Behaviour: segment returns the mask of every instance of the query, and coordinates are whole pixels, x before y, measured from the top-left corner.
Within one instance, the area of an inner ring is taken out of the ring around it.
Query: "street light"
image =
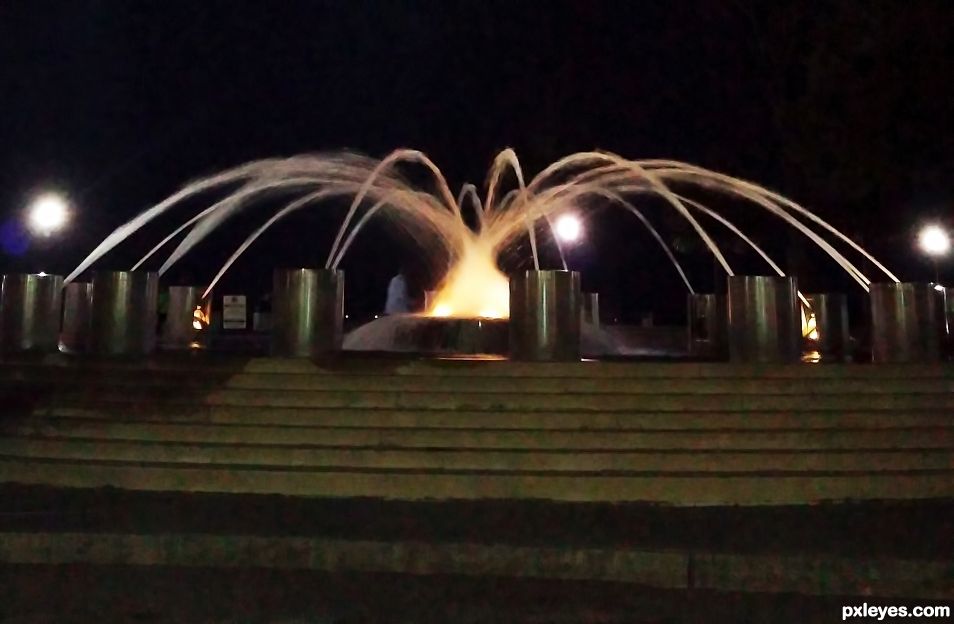
[[[568,243],[572,243],[576,242],[581,238],[583,231],[582,225],[578,217],[572,214],[566,214],[559,217],[555,224],[555,232],[557,237],[562,241]]]
[[[37,197],[29,207],[28,219],[30,228],[34,233],[47,236],[63,227],[68,219],[69,207],[64,198],[54,193],[46,193]]]
[[[939,278],[938,259],[946,255],[950,252],[951,243],[950,238],[946,230],[935,224],[931,224],[922,228],[919,234],[918,240],[921,250],[931,258],[934,265],[935,275],[935,283],[939,283]]]

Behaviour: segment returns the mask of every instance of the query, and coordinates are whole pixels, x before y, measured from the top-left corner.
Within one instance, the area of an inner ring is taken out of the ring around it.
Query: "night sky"
[[[94,0],[0,0],[0,217],[4,222],[0,269],[68,272],[112,229],[194,178],[252,159],[347,148],[382,157],[397,146],[423,149],[440,165],[454,188],[467,181],[482,183],[495,152],[515,147],[529,175],[569,152],[597,148],[634,158],[673,157],[759,182],[802,203],[858,239],[906,280],[927,280],[934,271],[914,250],[914,231],[926,220],[939,219],[954,227],[954,11],[949,2],[846,0],[835,2],[755,1],[383,1],[302,2]],[[607,209],[589,217],[587,242],[572,252],[571,263],[584,272],[584,287],[601,291],[607,316],[632,321],[651,309],[663,320],[677,318],[685,305],[677,276],[637,221]],[[322,264],[342,210],[297,216],[267,235],[233,270],[224,290],[254,294],[265,289],[273,266]],[[753,208],[715,202],[798,274],[804,291],[836,289],[859,293],[831,262]],[[361,315],[381,307],[388,276],[415,251],[380,225],[369,230],[347,259],[349,307]],[[251,210],[193,252],[169,281],[206,281],[245,235],[268,216],[269,204]],[[14,225],[35,192],[59,189],[74,203],[75,221],[63,235],[46,240],[17,240]],[[714,283],[712,261],[681,224],[652,204],[646,209],[669,233],[703,291]],[[124,269],[198,205],[190,205],[115,251],[97,266]],[[765,272],[750,253],[730,256],[740,272]],[[738,247],[721,234],[728,252]],[[954,281],[954,266],[941,271]]]

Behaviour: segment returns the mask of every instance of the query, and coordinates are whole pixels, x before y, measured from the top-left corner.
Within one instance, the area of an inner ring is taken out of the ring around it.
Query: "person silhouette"
[[[404,314],[410,312],[411,304],[409,292],[406,268],[402,266],[398,273],[390,281],[388,287],[384,313],[388,315],[399,314]]]

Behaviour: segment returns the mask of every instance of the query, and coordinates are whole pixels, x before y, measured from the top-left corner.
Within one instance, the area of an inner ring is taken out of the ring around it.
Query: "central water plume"
[[[509,280],[497,266],[494,250],[484,245],[479,238],[478,240],[465,242],[462,254],[446,275],[433,301],[425,312],[431,316],[474,318],[509,318]]]
[[[392,227],[410,236],[442,277],[438,291],[425,313],[434,316],[507,318],[509,311],[509,284],[500,263],[522,238],[528,241],[534,268],[541,268],[538,236],[555,244],[562,268],[566,268],[563,252],[550,226],[556,216],[567,211],[584,212],[599,204],[619,206],[636,216],[661,246],[690,293],[691,281],[663,237],[637,206],[641,198],[658,198],[684,218],[729,276],[734,274],[728,261],[695,214],[714,219],[753,248],[780,275],[780,267],[740,229],[694,197],[693,190],[730,196],[768,211],[809,238],[866,290],[871,280],[821,234],[829,234],[866,258],[893,281],[898,279],[866,251],[816,215],[792,201],[757,184],[684,163],[665,160],[631,160],[612,154],[594,151],[572,154],[554,163],[527,182],[516,154],[509,148],[498,154],[489,170],[483,200],[474,185],[464,184],[456,198],[438,167],[422,152],[402,148],[379,160],[348,152],[341,152],[256,161],[195,181],[114,231],[65,279],[68,284],[122,241],[154,219],[198,194],[221,193],[214,203],[187,218],[132,267],[139,268],[182,232],[187,232],[158,270],[162,275],[209,234],[239,212],[267,198],[288,197],[288,201],[250,234],[213,276],[203,297],[207,297],[232,264],[278,221],[298,211],[328,205],[328,199],[351,197],[350,205],[328,253],[325,268],[335,270],[370,219],[386,219]],[[426,169],[429,182],[422,185],[409,182],[400,171],[412,165]],[[516,187],[504,191],[508,171],[515,177]],[[475,226],[467,225],[465,201],[474,215]]]

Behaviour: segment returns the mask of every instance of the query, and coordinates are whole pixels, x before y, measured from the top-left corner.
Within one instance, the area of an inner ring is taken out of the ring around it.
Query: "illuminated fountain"
[[[542,269],[538,241],[554,242],[560,257],[558,268],[567,269],[559,241],[552,236],[551,223],[563,213],[587,211],[598,205],[615,205],[637,217],[664,251],[689,293],[695,293],[688,276],[665,240],[638,207],[641,198],[658,197],[687,221],[729,276],[735,275],[732,267],[700,221],[710,219],[742,239],[781,277],[784,271],[737,226],[699,201],[698,191],[728,195],[768,211],[809,238],[867,291],[871,280],[827,239],[839,241],[872,263],[893,282],[899,281],[889,270],[849,238],[795,202],[758,185],[686,163],[667,160],[631,160],[604,152],[582,152],[563,157],[526,182],[514,150],[505,149],[494,159],[482,196],[474,185],[465,185],[456,196],[436,165],[420,151],[401,149],[380,160],[348,152],[297,156],[256,161],[193,182],[115,230],[64,280],[69,284],[122,241],[154,219],[199,194],[219,193],[215,201],[188,217],[137,262],[131,269],[138,272],[165,246],[183,235],[157,271],[161,275],[226,220],[267,197],[286,196],[289,202],[269,216],[236,250],[213,276],[202,297],[207,298],[221,278],[244,252],[276,222],[299,210],[319,207],[336,198],[351,198],[350,205],[327,256],[323,270],[334,272],[369,219],[386,219],[396,229],[411,237],[428,260],[443,276],[436,295],[423,313],[379,322],[399,326],[421,319],[508,319],[510,312],[507,270],[514,268],[517,243],[528,242],[534,270]],[[412,165],[428,170],[431,183],[416,186],[402,176],[402,169]],[[798,292],[807,319],[812,318],[808,300]],[[361,348],[361,340],[349,340],[345,347]],[[476,223],[469,227],[466,216]],[[364,335],[376,334],[364,328]]]

